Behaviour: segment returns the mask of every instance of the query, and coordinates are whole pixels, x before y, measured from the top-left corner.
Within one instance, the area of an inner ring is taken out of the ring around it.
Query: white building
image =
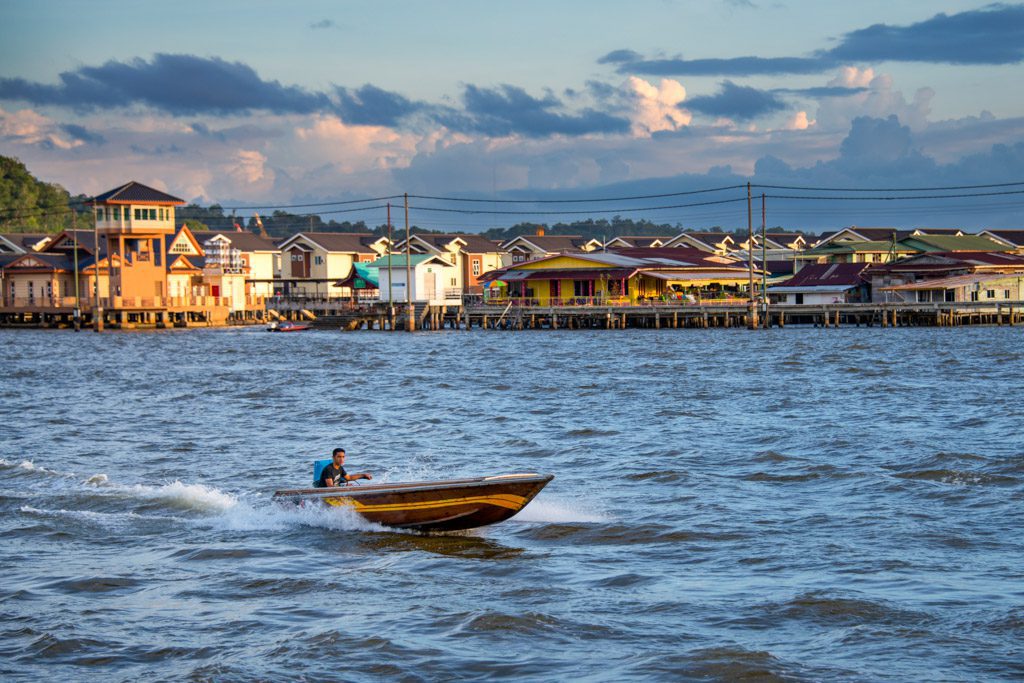
[[[436,255],[414,255],[409,258],[412,276],[411,301],[425,303],[436,306],[447,305],[460,305],[463,291],[459,288],[446,287],[445,284],[450,282],[456,269],[455,265]],[[381,301],[389,301],[389,292],[392,300],[399,305],[407,302],[407,263],[405,254],[396,254],[383,257],[367,265],[378,268],[379,297]]]

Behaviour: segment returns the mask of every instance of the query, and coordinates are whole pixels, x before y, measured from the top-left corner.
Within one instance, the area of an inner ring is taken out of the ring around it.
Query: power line
[[[759,188],[806,191],[862,192],[920,192],[947,191],[971,189],[986,189],[1000,187],[1020,186],[1024,185],[1024,181],[1012,182],[993,184],[950,186],[944,187],[908,188],[831,188],[758,184],[752,184],[752,188]]]
[[[410,198],[434,200],[440,201],[486,203],[495,204],[552,204],[625,201],[683,196],[745,188],[746,184],[696,190],[646,195],[640,195],[621,197],[593,198],[547,199],[484,199],[420,195],[409,194]]]
[[[461,209],[417,206],[409,208],[419,211],[425,211],[474,215],[486,215],[490,214],[511,215],[573,215],[603,213],[625,213],[645,211],[665,210],[701,206],[717,205],[745,201],[745,197],[732,199],[686,204],[646,207],[636,207],[609,209],[583,209],[575,211],[563,210],[512,211],[496,210]]]

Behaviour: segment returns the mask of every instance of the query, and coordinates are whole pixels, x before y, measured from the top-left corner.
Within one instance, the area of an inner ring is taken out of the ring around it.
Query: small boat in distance
[[[288,321],[282,321],[278,322],[274,321],[268,325],[267,330],[271,332],[292,332],[303,331],[311,329],[310,325]]]
[[[299,505],[317,503],[335,507],[349,507],[369,521],[386,526],[423,531],[449,531],[475,528],[507,520],[519,512],[553,479],[553,475],[529,473],[452,480],[362,485],[350,485],[342,487],[314,488],[275,491],[272,500]]]

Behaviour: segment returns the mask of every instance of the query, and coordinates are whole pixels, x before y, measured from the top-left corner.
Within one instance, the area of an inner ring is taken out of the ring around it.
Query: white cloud
[[[632,75],[620,87],[631,109],[631,128],[634,136],[645,137],[657,131],[676,130],[691,123],[692,115],[678,107],[686,99],[686,90],[682,84],[672,79],[662,79],[660,85],[656,86],[641,78]]]
[[[64,150],[69,150],[84,145],[82,141],[59,134],[59,128],[53,120],[30,109],[26,109],[10,112],[0,108],[0,137],[7,139],[17,144],[36,145],[43,145]]]
[[[807,112],[805,111],[797,111],[788,118],[783,127],[785,130],[806,130],[810,127],[815,125],[816,121],[808,119]]]
[[[816,121],[820,127],[830,130],[847,130],[854,118],[861,116],[884,118],[895,115],[913,130],[921,130],[928,124],[927,118],[931,112],[931,101],[936,93],[933,89],[926,87],[918,89],[909,103],[901,90],[895,88],[893,78],[887,74],[876,74],[872,68],[861,69],[850,66],[843,68],[827,85],[835,87],[864,88],[862,92],[843,97],[831,97],[823,99],[816,114]]]

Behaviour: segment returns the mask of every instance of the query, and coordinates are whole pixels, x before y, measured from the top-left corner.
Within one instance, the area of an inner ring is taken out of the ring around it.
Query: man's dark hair
[[[332,453],[332,457],[338,455],[339,453],[342,454],[346,454],[345,449],[341,448],[335,448]]]

